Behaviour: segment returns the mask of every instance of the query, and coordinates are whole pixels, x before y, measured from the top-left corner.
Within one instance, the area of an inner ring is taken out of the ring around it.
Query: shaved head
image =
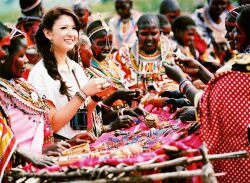
[[[144,14],[146,15],[142,15],[139,19],[137,23],[138,29],[142,29],[152,27],[160,28],[160,25],[159,20],[157,16],[158,15],[150,14]]]

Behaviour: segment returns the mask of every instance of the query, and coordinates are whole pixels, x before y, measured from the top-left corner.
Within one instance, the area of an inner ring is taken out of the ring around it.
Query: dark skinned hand
[[[164,62],[163,65],[165,69],[165,73],[166,73],[168,77],[178,82],[179,83],[185,79],[186,79],[185,75],[179,66],[174,63]]]
[[[200,69],[201,65],[198,61],[192,58],[184,58],[176,57],[175,60],[176,64],[182,69],[182,71],[188,74],[198,77],[199,76],[197,76]]]
[[[170,112],[172,113],[176,111],[178,107],[179,108],[180,108],[184,106],[190,106],[192,105],[190,101],[188,99],[184,98],[177,99],[169,98],[171,99],[167,99],[164,103],[164,106],[168,106],[170,108]]]
[[[122,89],[115,91],[114,96],[114,98],[115,96],[117,101],[118,99],[121,100],[129,102],[133,100],[137,100],[141,98],[141,96],[142,96],[140,91],[138,90],[125,90]]]
[[[138,117],[142,115],[145,116],[147,113],[143,108],[139,107],[134,107],[136,108],[128,109],[124,109],[124,110],[123,114],[126,115],[128,115],[134,117]]]
[[[60,141],[60,142],[55,143],[44,147],[42,151],[42,155],[43,154],[50,156],[60,156],[63,151],[71,147],[72,146],[68,143],[64,141]]]
[[[118,129],[127,128],[131,127],[133,124],[134,123],[132,117],[128,115],[124,115],[122,116],[118,116],[115,120],[110,123],[111,130],[113,131]]]
[[[34,165],[39,168],[43,168],[46,167],[51,166],[55,163],[54,162],[50,157],[40,154],[33,152],[32,152],[29,150],[28,150],[18,147],[16,150],[17,153],[24,161],[32,163]]]
[[[165,91],[164,91],[161,93],[160,94],[161,97],[165,97],[178,99],[179,98],[183,98],[183,94],[178,90],[167,90]]]
[[[195,107],[191,106],[187,106],[185,107],[179,108],[172,117],[173,119],[177,119],[179,118],[182,122],[195,121],[196,121],[195,111]]]
[[[83,132],[82,132],[76,135],[72,138],[69,140],[67,140],[67,143],[71,144],[73,146],[88,142],[92,142],[91,143],[95,141],[96,139],[97,138],[90,133],[86,131],[85,131]]]

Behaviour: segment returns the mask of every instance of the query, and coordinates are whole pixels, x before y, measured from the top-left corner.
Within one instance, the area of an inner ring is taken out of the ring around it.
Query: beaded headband
[[[100,26],[95,28],[89,33],[88,39],[89,38],[90,39],[94,34],[102,30],[104,30],[108,31],[104,28],[106,27]]]
[[[110,28],[103,19],[100,13],[98,13],[98,15],[100,19],[102,25],[95,28],[91,31],[90,32],[88,37],[89,39],[96,33],[102,30],[106,30],[107,33],[110,32]]]

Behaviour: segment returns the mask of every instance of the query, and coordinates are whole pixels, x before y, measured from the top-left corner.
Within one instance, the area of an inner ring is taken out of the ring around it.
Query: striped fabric
[[[5,170],[6,169],[10,168],[10,166],[9,162],[12,155],[15,149],[17,144],[13,134],[7,123],[6,119],[4,118],[1,112],[0,113],[0,182],[2,182],[3,175]]]

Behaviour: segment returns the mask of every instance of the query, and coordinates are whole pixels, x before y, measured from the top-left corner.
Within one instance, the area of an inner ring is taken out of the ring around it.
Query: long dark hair
[[[247,40],[249,45],[250,41],[250,25],[248,21],[249,21],[250,17],[250,5],[245,5],[242,9],[237,18],[237,22],[243,30],[245,33],[247,38],[246,42]]]
[[[78,33],[80,29],[80,25],[77,17],[71,10],[61,7],[55,7],[48,11],[43,18],[43,20],[35,36],[36,43],[38,51],[39,52],[40,52],[43,58],[45,67],[46,68],[49,75],[55,80],[59,80],[61,85],[59,90],[62,95],[67,95],[68,97],[70,96],[68,91],[69,87],[67,86],[65,81],[63,81],[61,76],[58,70],[57,63],[56,59],[54,55],[55,54],[50,51],[51,44],[50,40],[44,35],[43,31],[44,29],[51,30],[52,30],[53,26],[55,22],[60,16],[65,15],[72,17],[76,26]]]

